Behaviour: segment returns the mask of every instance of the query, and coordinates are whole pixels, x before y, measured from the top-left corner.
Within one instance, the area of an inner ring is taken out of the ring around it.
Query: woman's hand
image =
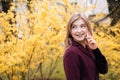
[[[94,40],[92,36],[88,36],[86,37],[87,41],[87,45],[88,45],[90,49],[95,50],[97,48],[97,44],[95,40]]]

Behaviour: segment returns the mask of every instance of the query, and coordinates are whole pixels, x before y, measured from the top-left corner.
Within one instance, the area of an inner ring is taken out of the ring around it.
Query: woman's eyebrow
[[[76,25],[74,22],[72,25]]]
[[[72,26],[76,26],[77,25],[73,23]]]

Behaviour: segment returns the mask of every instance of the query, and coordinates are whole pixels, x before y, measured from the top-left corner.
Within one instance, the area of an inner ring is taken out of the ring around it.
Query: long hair
[[[72,44],[71,39],[72,39],[71,32],[71,28],[74,22],[79,19],[82,19],[85,23],[91,36],[92,36],[92,30],[88,21],[86,17],[78,12],[74,14],[73,14],[69,21],[68,22],[67,27],[67,31],[65,41],[65,48],[66,48],[70,45]]]

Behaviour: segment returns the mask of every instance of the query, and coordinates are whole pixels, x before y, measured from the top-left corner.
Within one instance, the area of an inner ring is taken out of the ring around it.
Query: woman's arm
[[[94,54],[96,62],[97,70],[98,68],[99,73],[104,74],[108,72],[108,64],[106,58],[105,58],[103,54],[102,56],[101,50],[100,52],[99,48],[94,49],[96,50],[92,50]]]
[[[79,73],[80,69],[79,71],[80,67],[80,63],[78,57],[78,55],[73,52],[68,52],[64,54],[68,54],[66,55],[65,55],[63,60],[64,68],[66,76],[66,80],[80,80],[80,71]]]
[[[88,45],[90,49],[92,49],[93,52],[95,57],[97,69],[98,69],[99,73],[104,74],[108,72],[108,64],[106,59],[102,54],[100,50],[98,49],[96,41],[95,41],[91,35],[90,37],[88,33],[86,38],[87,40],[87,45]]]

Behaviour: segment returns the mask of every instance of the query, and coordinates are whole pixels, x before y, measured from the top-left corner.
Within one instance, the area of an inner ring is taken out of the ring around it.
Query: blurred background
[[[109,69],[108,73],[104,75],[100,75],[100,80],[120,80],[120,56],[119,58],[120,52],[120,0],[0,0],[0,80],[66,80],[65,77],[63,66],[64,43],[64,41],[66,33],[66,26],[69,19],[74,12],[79,12],[83,14],[87,17],[94,32],[94,36],[93,36],[96,40],[98,44],[98,46],[107,59],[109,65]]]

